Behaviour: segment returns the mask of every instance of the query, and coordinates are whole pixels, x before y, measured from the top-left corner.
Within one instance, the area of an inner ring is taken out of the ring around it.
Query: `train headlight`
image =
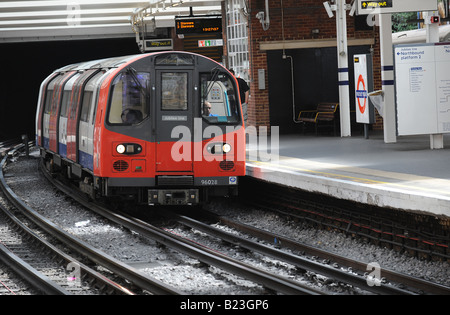
[[[140,144],[134,143],[120,143],[122,144],[117,144],[115,147],[116,152],[121,155],[134,155],[143,154],[143,148]]]
[[[222,148],[223,152],[225,153],[229,153],[231,150],[231,145],[230,145],[226,143],[225,143]]]
[[[119,144],[116,148],[117,153],[122,154],[124,154],[126,150],[126,149],[125,145],[121,144]]]
[[[232,151],[232,147],[230,144],[221,142],[222,143],[217,143],[209,144],[207,149],[209,153],[218,155],[219,154],[226,154]]]

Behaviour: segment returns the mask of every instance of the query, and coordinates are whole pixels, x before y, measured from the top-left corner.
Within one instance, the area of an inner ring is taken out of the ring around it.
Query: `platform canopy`
[[[52,0],[42,1],[38,0],[30,1],[22,1],[0,1],[0,42],[19,42],[100,38],[135,37],[136,25],[143,22],[152,21],[157,28],[175,26],[175,16],[188,16],[191,12],[191,8],[194,15],[221,14],[221,0],[152,0],[148,1],[126,0],[76,0],[68,1]]]

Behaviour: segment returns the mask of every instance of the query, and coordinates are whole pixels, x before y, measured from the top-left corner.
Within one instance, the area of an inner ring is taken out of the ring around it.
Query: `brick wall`
[[[249,115],[249,124],[256,126],[270,126],[269,105],[269,95],[267,73],[267,53],[260,49],[260,43],[265,42],[283,41],[282,15],[284,14],[284,37],[286,41],[332,39],[336,39],[336,18],[329,18],[323,6],[323,0],[269,0],[270,14],[270,27],[268,31],[264,31],[256,15],[259,11],[264,11],[265,5],[265,0],[249,0],[249,32],[251,76],[251,99],[248,107]],[[348,38],[360,39],[365,38],[375,38],[374,53],[374,79],[375,89],[381,89],[381,74],[379,44],[379,35],[378,26],[371,30],[355,30],[355,18],[347,16]],[[264,69],[266,74],[266,90],[258,90],[258,69]],[[383,124],[381,118],[377,116],[377,122],[374,126],[375,129],[382,129]],[[319,29],[319,34],[313,34],[311,29]],[[280,9],[282,3],[284,10]]]

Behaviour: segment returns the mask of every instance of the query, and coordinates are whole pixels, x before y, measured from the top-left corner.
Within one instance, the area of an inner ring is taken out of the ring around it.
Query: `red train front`
[[[207,200],[209,196],[237,195],[238,177],[245,175],[245,133],[236,79],[222,66],[208,58],[195,54],[179,52],[166,52],[100,60],[68,66],[56,71],[42,83],[36,121],[36,141],[47,164],[79,182],[80,188],[93,197],[105,196],[109,197],[116,196],[152,205],[197,204]]]

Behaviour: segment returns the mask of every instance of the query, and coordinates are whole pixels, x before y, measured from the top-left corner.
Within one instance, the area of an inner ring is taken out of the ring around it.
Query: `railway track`
[[[39,254],[34,247],[36,244],[31,238],[37,236],[32,233],[26,236],[18,231],[23,228],[26,230],[20,230],[30,232],[26,226],[21,225],[12,213],[0,204],[0,261],[8,267],[14,274],[2,277],[1,285],[3,293],[16,295],[16,291],[29,291],[28,284],[34,288],[34,292],[38,292],[48,294],[61,294],[66,295],[71,293],[50,278],[51,277],[55,278],[61,272],[55,266],[55,261],[49,262],[48,256],[41,256],[38,263],[37,261]],[[18,141],[12,140],[0,142],[0,151],[2,156],[7,155],[9,151],[19,147]],[[37,263],[47,269],[46,275],[29,264]],[[14,285],[9,285],[8,282],[13,284],[17,282],[22,283],[18,287]],[[18,257],[24,255],[25,259]],[[23,279],[28,285],[24,285]],[[6,275],[3,270],[2,275]]]
[[[13,206],[23,215],[52,237],[57,239],[65,246],[69,247],[80,256],[89,261],[89,263],[106,269],[122,277],[125,282],[129,281],[142,290],[155,294],[181,294],[181,292],[143,274],[132,267],[127,265],[100,251],[83,241],[74,237],[57,226],[42,216],[23,202],[12,190],[7,184],[3,173],[3,169],[8,160],[8,156],[5,156],[0,165],[0,184],[4,193]],[[89,278],[88,283],[95,283],[94,287],[101,288],[102,292],[118,294],[134,294],[130,290],[88,267],[74,258],[66,254],[29,229],[9,211],[4,207],[2,207],[5,214],[15,225],[19,227],[26,236],[22,236],[22,240],[26,238],[31,238],[46,250],[51,251],[51,254],[47,253],[44,256],[57,256],[59,260],[64,261],[60,267],[66,269],[69,267],[74,274],[84,279]],[[36,268],[30,267],[30,273],[22,274],[25,279],[33,284],[38,281],[30,275],[34,273],[36,277],[46,278]],[[57,287],[56,292],[49,289],[45,289],[44,293],[53,294],[65,294],[69,292],[57,284],[52,283],[50,286]],[[17,266],[22,259],[17,259],[9,262],[12,266]],[[32,245],[32,247],[37,247],[37,245]],[[6,251],[11,253],[11,249]],[[16,256],[10,254],[6,256]],[[67,285],[67,275],[65,281]]]
[[[2,263],[0,263],[0,296],[17,295],[36,295],[41,293],[32,287],[29,283],[24,281],[22,276],[21,277],[9,267]]]
[[[190,228],[207,233],[208,237],[213,237],[225,242],[252,252],[257,252],[292,265],[302,272],[307,271],[319,275],[323,278],[357,287],[364,291],[379,294],[413,294],[420,293],[449,294],[448,288],[412,278],[408,279],[401,275],[381,269],[382,276],[388,280],[400,284],[400,286],[391,283],[377,282],[373,279],[375,285],[370,286],[368,280],[360,270],[364,271],[367,265],[356,262],[310,247],[299,244],[285,237],[253,228],[226,218],[204,213],[200,214],[202,221],[196,220],[194,218],[172,213],[168,218]],[[107,218],[112,221],[168,247],[197,259],[205,264],[217,267],[259,284],[273,292],[285,294],[324,294],[322,292],[282,276],[275,275],[271,272],[265,271],[219,253],[213,249],[172,233],[167,229],[157,227],[135,217],[92,204],[84,195],[70,189],[64,183],[54,180],[52,176],[47,174],[48,179],[58,188],[86,207]],[[209,224],[202,222],[204,217],[209,217],[215,222],[219,222],[247,234],[272,243],[276,238],[278,247],[289,248],[297,252],[303,252],[329,262],[324,264],[268,245],[261,245],[259,241],[251,241],[248,236],[242,237],[227,233],[220,229],[214,228]],[[342,271],[336,264],[354,268],[355,272]],[[164,216],[169,215],[164,210]]]
[[[285,237],[279,235],[275,235],[268,232],[252,228],[252,227],[243,225],[234,221],[223,218],[220,220],[228,225],[244,230],[253,235],[258,235],[267,240],[273,239],[276,236],[280,243],[289,248],[299,251],[307,253],[312,256],[335,262],[341,265],[363,272],[367,269],[368,264],[367,263],[345,258],[339,255],[302,244]],[[396,272],[380,267],[379,271],[382,277],[399,285],[408,287],[413,291],[419,293],[449,295],[450,293],[450,287],[445,286],[404,274]],[[273,210],[277,212],[280,210]]]
[[[361,239],[365,239],[378,246],[383,246],[397,250],[407,252],[412,256],[427,260],[436,259],[450,261],[450,232],[448,219],[423,215],[368,206],[345,201],[280,187],[275,187],[261,181],[250,179],[248,187],[258,190],[263,198],[248,198],[243,202],[272,212],[276,208],[279,214],[290,216],[299,222],[305,222],[320,229],[339,230],[348,235],[358,235]],[[243,193],[251,195],[251,190]]]
[[[8,211],[5,207],[1,206],[2,215],[0,215],[0,222],[8,222],[8,227],[0,229],[0,253],[2,262],[11,268],[40,292],[45,294],[60,295],[68,295],[78,291],[78,293],[94,294],[95,290],[91,290],[86,286],[82,286],[81,282],[76,286],[72,286],[76,281],[68,281],[66,270],[64,265],[59,258],[61,256],[54,256],[50,251],[51,245],[44,240],[40,240],[38,236],[21,223],[12,213]],[[75,264],[76,259],[72,259]],[[76,279],[77,282],[82,279]]]
[[[21,143],[19,140],[13,139],[8,140],[0,141],[0,156],[4,156],[8,152],[16,147],[17,147],[22,144]]]
[[[367,277],[367,263],[357,261],[295,241],[285,236],[251,226],[211,212],[204,211],[196,215],[204,221],[206,217],[212,222],[217,222],[240,232],[276,246],[262,245],[257,242],[249,241],[247,238],[224,232],[223,229],[217,228],[199,221],[195,219],[178,214],[172,214],[173,218],[179,222],[193,228],[215,235],[226,240],[231,243],[281,259],[303,269],[313,271],[330,278],[354,285],[368,291],[379,294],[429,294],[450,295],[450,288],[442,285],[396,272],[380,267],[380,278],[392,282],[392,284],[378,282],[376,286]],[[291,254],[281,250],[281,248],[292,250],[303,255],[300,256]],[[314,260],[305,258],[305,254],[316,259]],[[351,268],[352,272],[342,271]],[[326,263],[318,263],[318,259]]]
[[[129,229],[154,240],[187,255],[197,259],[202,262],[219,268],[259,284],[275,292],[286,294],[320,294],[322,293],[294,281],[278,276],[231,258],[188,241],[162,229],[153,226],[143,221],[96,206],[78,195],[77,192],[69,191],[65,185],[54,181],[52,177],[47,173],[48,179],[54,183],[60,190],[64,191],[86,207]],[[5,191],[14,203],[20,205],[23,211],[39,225],[69,246],[78,249],[79,245],[73,245],[68,242],[68,237],[65,232],[49,226],[51,225],[44,219],[39,214],[28,207],[18,200],[12,191],[6,187]],[[116,272],[116,269],[106,264],[107,269]],[[137,280],[129,280],[136,284]]]
[[[97,205],[93,206],[84,196],[68,188],[63,183],[56,181],[49,177],[58,188],[79,202],[105,217],[128,228],[197,259],[209,265],[213,265],[256,282],[277,292],[288,294],[321,294],[322,292],[302,286],[295,288],[295,283],[260,270],[256,270],[252,267],[230,258],[206,247],[152,225],[137,218],[121,213],[116,212]],[[337,268],[315,262],[253,241],[227,233],[222,230],[214,228],[209,225],[185,216],[172,213],[168,217],[192,228],[197,229],[228,243],[284,261],[295,266],[300,269],[311,271],[318,274],[324,275],[329,278],[356,286],[373,293],[382,294],[413,294],[415,293],[389,284],[380,283],[376,285],[369,286],[367,277],[343,271]],[[224,218],[216,218],[217,221],[227,222],[226,224],[234,227],[263,239],[283,239],[283,243],[290,244],[287,240],[280,236],[271,235],[262,231],[255,232],[251,228]],[[326,256],[329,260],[331,254],[322,252],[320,256]],[[169,212],[165,210],[159,213],[167,217]],[[296,244],[295,249],[299,251],[299,244]],[[343,261],[335,257],[334,261]],[[397,274],[397,280],[401,279]],[[300,250],[305,251],[304,247]]]
[[[261,239],[275,241],[279,248],[281,243],[284,245],[286,238],[262,230],[258,230],[249,226],[221,217],[217,217],[211,222],[220,222],[236,229],[242,233],[249,234],[257,238],[257,240],[251,240],[247,237],[234,234],[224,231],[224,229],[212,226],[190,217],[174,213],[169,214],[165,211],[164,215],[167,215],[181,224],[214,236],[222,240],[253,252],[257,252],[292,265],[299,269],[316,274],[336,282],[341,282],[358,287],[363,290],[378,294],[400,294],[404,295],[413,293],[389,284],[380,283],[377,285],[368,286],[368,278],[363,275],[352,272],[345,271],[336,266],[330,266],[330,264],[325,264],[288,252],[267,244],[260,244]],[[291,241],[297,245],[293,248],[297,251],[304,251],[305,247],[298,243]],[[214,218],[212,213],[202,212],[200,216],[203,218]],[[331,259],[331,254],[322,252],[322,257],[328,257],[325,259]]]
[[[84,195],[80,194],[59,181],[55,180],[47,174],[48,179],[59,189],[86,207],[112,221],[168,247],[176,250],[200,261],[208,265],[211,265],[259,284],[275,292],[285,294],[308,295],[319,295],[324,293],[299,283],[283,277],[272,274],[266,271],[252,266],[190,241],[163,229],[159,228],[130,215],[111,210],[97,204],[92,204]]]

